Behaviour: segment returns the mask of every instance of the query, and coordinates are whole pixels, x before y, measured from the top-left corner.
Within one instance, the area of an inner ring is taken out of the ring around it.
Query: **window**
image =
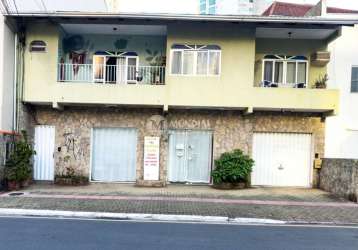
[[[357,93],[358,91],[358,66],[354,66],[352,67],[351,78],[351,92]]]
[[[46,52],[46,43],[43,41],[37,40],[30,42],[30,52]]]
[[[203,75],[201,76],[210,75],[220,75],[221,54],[221,50],[219,46],[215,45],[180,45],[176,44],[172,46],[171,55],[171,73],[178,75]]]
[[[200,0],[200,14],[216,14],[216,0]]]
[[[307,58],[303,56],[293,56],[271,55],[266,55],[263,60],[263,74],[262,78],[264,83],[272,83],[276,84],[291,85],[295,87],[305,87],[307,83]]]

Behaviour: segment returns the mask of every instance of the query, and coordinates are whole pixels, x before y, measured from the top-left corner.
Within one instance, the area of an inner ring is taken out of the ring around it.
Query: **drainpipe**
[[[18,46],[17,48],[18,42],[18,37],[17,33],[15,33],[14,50],[14,70],[13,89],[13,131],[17,131],[17,58],[18,52],[17,54]]]

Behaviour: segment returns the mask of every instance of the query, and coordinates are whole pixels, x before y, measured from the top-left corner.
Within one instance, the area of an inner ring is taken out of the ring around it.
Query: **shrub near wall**
[[[335,195],[346,198],[352,201],[357,201],[358,191],[358,160],[348,159],[335,159],[327,158],[323,160],[322,168],[320,172],[320,183],[319,187],[324,190],[330,192]]]
[[[247,187],[249,182],[249,178],[254,162],[249,156],[244,154],[241,149],[236,149],[232,151],[224,153],[217,159],[215,161],[215,170],[212,171],[212,175],[214,184],[214,188],[224,189],[241,188]]]

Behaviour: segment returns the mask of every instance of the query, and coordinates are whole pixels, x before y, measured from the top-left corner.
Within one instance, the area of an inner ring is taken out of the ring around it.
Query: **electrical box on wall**
[[[316,66],[326,66],[330,61],[330,52],[326,51],[318,51],[311,55],[311,64],[312,64]]]

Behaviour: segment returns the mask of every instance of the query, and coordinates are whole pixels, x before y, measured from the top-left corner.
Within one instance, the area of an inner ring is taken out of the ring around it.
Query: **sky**
[[[43,10],[52,11],[56,10],[69,11],[77,10],[92,11],[106,11],[105,0],[7,0],[14,11],[16,9],[14,3],[15,1],[17,9],[24,12],[33,12],[30,10]],[[123,12],[138,12],[161,13],[196,13],[198,6],[199,0],[118,0],[121,6]],[[358,9],[358,0],[327,0],[328,6],[352,9]],[[314,4],[318,2],[318,0],[278,0],[281,1],[299,3],[303,3]]]

